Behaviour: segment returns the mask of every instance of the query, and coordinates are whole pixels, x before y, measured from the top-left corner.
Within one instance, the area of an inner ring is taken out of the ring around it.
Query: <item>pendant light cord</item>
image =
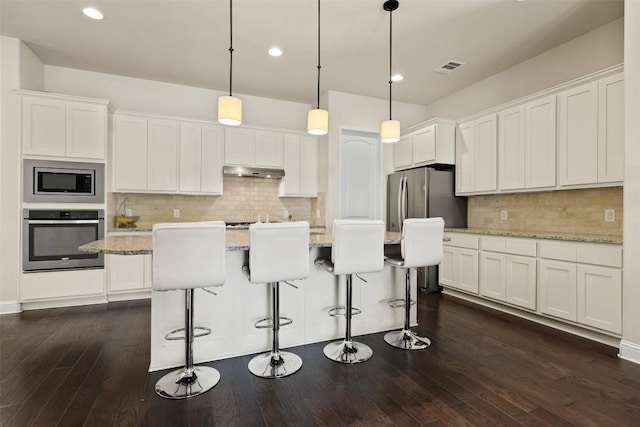
[[[232,0],[230,0],[230,45],[229,49],[230,55],[230,62],[229,85],[229,96],[232,96],[232,79],[233,57],[233,24],[232,11],[233,9],[232,4]]]
[[[320,0],[318,0],[318,59],[317,72],[318,70],[317,79],[317,109],[320,109],[319,100],[320,102],[320,74],[321,70],[320,43],[321,43],[320,38],[320,11],[321,13],[320,4]]]
[[[392,77],[392,22],[392,18],[393,10],[390,10],[390,29],[389,36],[390,34],[389,41],[389,120],[392,120],[392,82],[393,84]]]

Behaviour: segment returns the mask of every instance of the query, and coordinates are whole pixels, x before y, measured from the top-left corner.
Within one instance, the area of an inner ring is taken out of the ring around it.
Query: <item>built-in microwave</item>
[[[23,163],[23,202],[58,203],[104,203],[104,164],[98,163],[89,163],[25,159]]]

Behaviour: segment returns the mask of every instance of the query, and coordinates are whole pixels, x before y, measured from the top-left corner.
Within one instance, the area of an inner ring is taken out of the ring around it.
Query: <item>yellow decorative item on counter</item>
[[[116,218],[116,228],[135,228],[136,226],[136,222],[138,221],[140,217],[138,216],[132,216],[118,215]]]

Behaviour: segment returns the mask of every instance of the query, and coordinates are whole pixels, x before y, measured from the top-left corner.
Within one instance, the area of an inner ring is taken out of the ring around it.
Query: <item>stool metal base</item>
[[[330,343],[325,346],[323,351],[326,357],[336,362],[346,364],[353,364],[365,362],[371,358],[373,354],[373,350],[368,346],[362,343],[353,341],[348,342],[344,340]]]
[[[193,371],[189,373],[186,368],[181,368],[173,371],[165,375],[156,383],[155,388],[156,393],[163,398],[172,399],[184,399],[199,395],[206,392],[214,387],[220,381],[220,373],[214,368],[203,366],[194,367]]]
[[[431,341],[427,338],[418,336],[409,330],[402,330],[400,331],[392,331],[385,334],[384,339],[389,345],[406,350],[419,350],[424,349],[431,345]]]
[[[293,374],[300,370],[302,365],[302,359],[297,355],[295,353],[279,351],[279,358],[274,357],[271,352],[261,354],[251,359],[248,365],[248,368],[251,373],[262,378],[282,378]]]

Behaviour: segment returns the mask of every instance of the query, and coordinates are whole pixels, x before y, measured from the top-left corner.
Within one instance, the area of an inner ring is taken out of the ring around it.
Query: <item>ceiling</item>
[[[229,90],[229,2],[225,0],[123,0],[71,1],[0,0],[0,34],[21,39],[47,64],[175,83],[218,90]],[[394,86],[394,100],[425,105],[622,16],[623,0],[400,0],[400,8],[393,13],[393,69],[406,77]],[[233,92],[314,104],[316,95],[317,30],[317,0],[236,0],[233,5],[234,55]],[[382,98],[388,98],[389,13],[383,10],[381,0],[322,0],[322,92],[334,90]],[[457,60],[467,63],[452,74],[441,74],[431,71],[449,60]],[[96,7],[106,16],[101,22],[88,19],[80,10],[87,5]],[[279,59],[268,56],[267,50],[275,44],[285,52]]]

